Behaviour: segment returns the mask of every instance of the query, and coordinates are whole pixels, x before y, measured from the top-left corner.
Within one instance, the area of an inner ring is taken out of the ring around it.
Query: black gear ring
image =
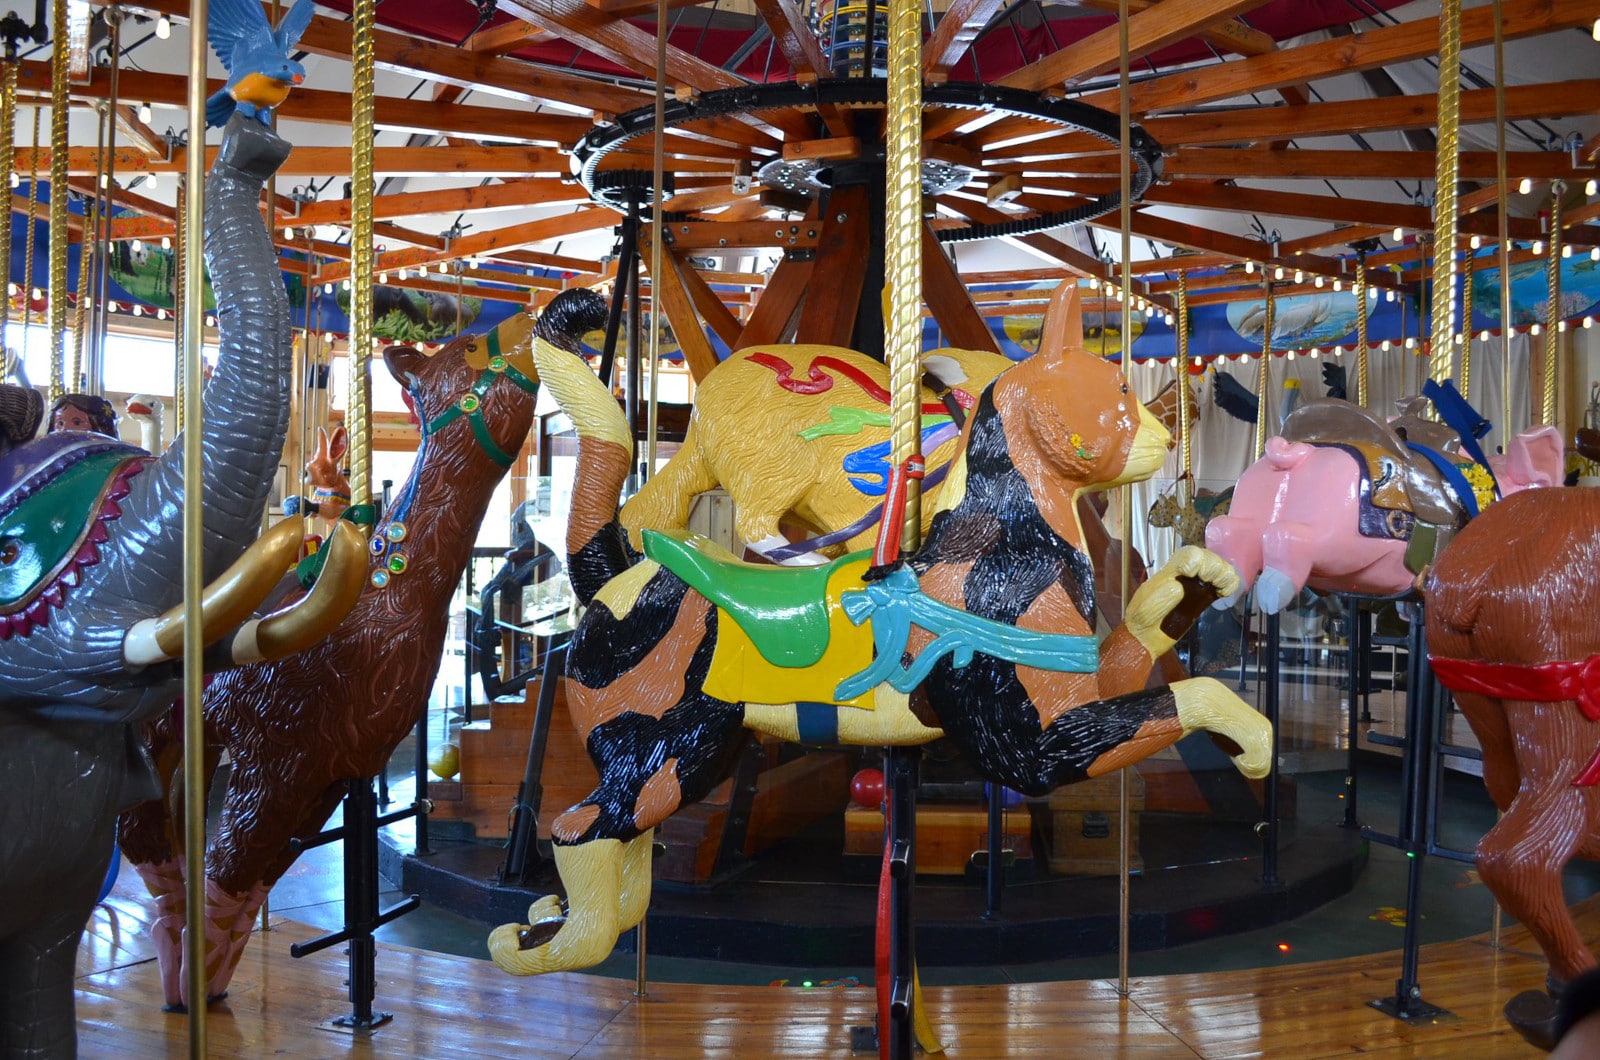
[[[806,85],[793,82],[748,86],[708,92],[689,99],[668,99],[663,125],[667,129],[710,118],[783,109],[814,109],[820,106],[870,107],[887,105],[887,82],[881,79],[829,79]],[[1118,117],[1078,101],[1044,97],[1018,89],[972,83],[954,82],[923,87],[923,107],[964,109],[1040,119],[1095,136],[1114,147],[1121,146]],[[655,133],[655,106],[649,105],[623,113],[612,122],[594,128],[577,142],[572,152],[574,172],[594,200],[613,206],[616,193],[598,167],[603,157],[636,139]],[[1004,221],[942,230],[938,234],[939,242],[958,242],[1035,233],[1086,221],[1106,214],[1121,207],[1119,191],[1093,198],[1072,208]],[[1161,174],[1163,148],[1139,126],[1130,126],[1131,198],[1136,203]]]

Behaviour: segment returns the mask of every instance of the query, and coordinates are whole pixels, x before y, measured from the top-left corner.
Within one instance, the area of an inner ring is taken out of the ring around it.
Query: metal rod
[[[185,266],[184,405],[186,412],[183,455],[184,477],[184,788],[187,915],[184,954],[189,1000],[189,1045],[191,1060],[202,1060],[206,1055],[206,1030],[205,805],[203,691],[204,682],[201,600],[204,584],[202,351],[204,312],[203,226],[205,195],[205,120],[208,0],[191,0],[188,82],[188,150],[186,169],[187,195],[183,217]]]
[[[0,63],[0,179],[5,194],[10,195],[15,171],[16,109],[18,62],[13,41],[8,38],[6,55]],[[13,223],[0,224],[0,262],[4,262],[5,275],[0,283],[6,287],[4,312],[0,314],[0,355],[9,350],[8,333],[12,303],[9,291],[13,241]],[[21,366],[21,350],[17,362]]]
[[[986,907],[982,917],[987,920],[1000,916],[1003,897],[1004,873],[1003,857],[1004,851],[1004,786],[991,780],[986,786],[987,834],[986,852],[987,860],[985,879],[986,887]]]
[[[1119,49],[1120,191],[1119,215],[1120,241],[1121,361],[1122,375],[1131,390],[1132,358],[1131,189],[1131,123],[1129,35],[1129,0],[1118,0]],[[1118,771],[1119,832],[1118,837],[1118,992],[1125,996],[1129,993],[1131,894],[1130,872],[1131,850],[1129,795],[1129,770],[1124,768]],[[1132,520],[1132,484],[1127,484],[1118,491],[1123,537],[1121,544],[1119,593],[1122,616],[1126,618],[1128,598]]]
[[[1349,828],[1358,827],[1357,800],[1358,787],[1357,762],[1359,740],[1360,670],[1361,633],[1365,615],[1356,596],[1345,596],[1344,600],[1346,609],[1347,639],[1347,744],[1344,817],[1343,826]]]
[[[1176,329],[1177,353],[1177,380],[1179,388],[1179,418],[1180,475],[1184,486],[1179,492],[1180,500],[1186,504],[1192,501],[1195,490],[1193,474],[1193,405],[1189,385],[1189,318],[1186,271],[1179,270],[1178,278]]]
[[[656,88],[654,102],[655,128],[652,153],[651,275],[651,321],[649,347],[649,386],[647,406],[646,456],[641,483],[653,475],[656,465],[659,406],[659,386],[660,336],[665,314],[660,297],[665,288],[663,280],[664,153],[668,0],[658,0],[656,27]],[[641,921],[638,954],[641,997],[643,992],[644,930]]]
[[[1280,723],[1281,639],[1281,614],[1273,613],[1266,617],[1264,654],[1265,672],[1261,682],[1265,716],[1271,727],[1271,751],[1270,770],[1264,782],[1263,809],[1264,813],[1262,883],[1265,887],[1274,888],[1281,886],[1278,871],[1280,805],[1278,796]]]
[[[352,11],[352,208],[351,223],[350,324],[348,356],[349,380],[346,412],[351,507],[371,515],[371,381],[370,364],[373,345],[374,219],[374,49],[376,0],[354,0]],[[371,521],[356,523],[364,533],[370,533]]]
[[[1363,407],[1367,406],[1370,398],[1369,375],[1370,349],[1368,335],[1370,292],[1367,276],[1366,254],[1364,250],[1357,253],[1355,289],[1357,302],[1357,330],[1358,334],[1357,359],[1356,403]]]
[[[1500,432],[1502,443],[1509,440],[1512,429],[1511,308],[1510,247],[1508,228],[1508,187],[1506,129],[1505,75],[1502,0],[1493,0],[1495,83],[1498,234],[1501,342],[1502,356],[1502,418]]]
[[[1263,455],[1268,434],[1269,408],[1268,386],[1269,380],[1269,370],[1275,321],[1275,294],[1271,279],[1264,281],[1265,295],[1265,312],[1262,348],[1257,373],[1257,421],[1255,427],[1254,454],[1257,460]]]

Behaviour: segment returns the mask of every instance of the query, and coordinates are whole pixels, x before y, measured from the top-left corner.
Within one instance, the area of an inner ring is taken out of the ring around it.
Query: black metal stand
[[[1001,913],[1004,879],[1004,786],[991,780],[987,787],[987,824],[986,907],[982,917],[986,919],[996,919]]]
[[[1358,598],[1346,595],[1347,646],[1347,761],[1345,783],[1345,804],[1343,826],[1347,828],[1359,828],[1357,807],[1358,789],[1357,759],[1360,733],[1359,725],[1363,719],[1358,716],[1358,705],[1365,703],[1368,686],[1362,678],[1370,674],[1370,614],[1362,609]]]
[[[1274,613],[1267,616],[1265,626],[1265,644],[1261,651],[1266,661],[1262,687],[1264,713],[1271,727],[1270,770],[1264,782],[1263,809],[1265,818],[1262,827],[1263,848],[1261,881],[1264,887],[1275,888],[1283,885],[1278,875],[1279,835],[1279,809],[1280,679],[1281,615]]]
[[[1422,605],[1418,600],[1408,640],[1408,677],[1405,736],[1402,756],[1402,805],[1397,836],[1388,836],[1364,827],[1363,837],[1397,847],[1408,856],[1406,919],[1402,951],[1402,970],[1392,996],[1369,1001],[1368,1006],[1405,1021],[1432,1019],[1449,1013],[1423,1000],[1418,975],[1418,951],[1420,944],[1420,905],[1423,868],[1428,844],[1428,826],[1437,758],[1435,725],[1438,713],[1435,683],[1427,657]]]
[[[889,1060],[910,1060],[915,1044],[913,1012],[915,960],[913,901],[915,865],[915,839],[918,749],[894,747],[886,749],[885,770],[887,786],[885,839],[889,869],[889,964],[890,980],[888,1013],[879,1012],[879,1027],[887,1025]]]
[[[383,912],[378,909],[379,882],[377,829],[415,815],[424,820],[416,805],[385,815],[379,816],[371,778],[350,781],[344,804],[344,823],[308,841],[292,840],[292,846],[297,852],[341,840],[345,842],[344,871],[345,927],[303,944],[291,945],[291,957],[302,958],[342,942],[348,942],[349,996],[353,1012],[329,1021],[329,1028],[365,1034],[393,1018],[391,1013],[372,1011],[375,994],[375,942],[371,934],[381,926],[417,908],[421,901],[414,895]]]
[[[543,862],[537,848],[537,811],[542,799],[542,771],[557,684],[564,675],[568,643],[563,640],[551,645],[546,652],[524,775],[513,810],[507,843],[507,855],[500,871],[500,883],[507,885],[529,885]]]

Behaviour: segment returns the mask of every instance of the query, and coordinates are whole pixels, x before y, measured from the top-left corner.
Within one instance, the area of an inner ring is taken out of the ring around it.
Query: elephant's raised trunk
[[[260,197],[264,184],[288,156],[290,145],[258,122],[238,117],[228,123],[219,155],[206,180],[205,254],[216,292],[221,356],[205,394],[203,414],[205,570],[208,581],[218,576],[254,537],[280,457],[287,430],[292,338],[289,306],[276,251],[260,216]],[[146,541],[131,540],[139,533],[123,535],[130,547],[146,549],[137,562],[166,578],[178,567],[177,556],[152,556],[153,551],[177,548],[182,538],[160,524],[178,519],[183,495],[181,436],[154,465],[136,478],[123,508],[129,527],[144,525]]]

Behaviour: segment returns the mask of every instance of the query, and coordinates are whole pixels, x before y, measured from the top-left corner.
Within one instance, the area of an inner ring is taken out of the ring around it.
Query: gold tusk
[[[345,618],[360,596],[367,583],[368,564],[365,538],[353,523],[341,519],[335,525],[324,547],[330,552],[310,592],[292,603],[260,619],[247,622],[232,639],[229,658],[237,665],[282,658],[303,650],[323,639]]]
[[[206,586],[202,595],[202,642],[210,644],[245,621],[294,564],[304,536],[300,519],[283,520],[262,534],[221,576]],[[144,666],[176,658],[183,654],[183,606],[177,605],[158,617],[143,619],[129,628],[123,644],[124,659],[132,666]]]

